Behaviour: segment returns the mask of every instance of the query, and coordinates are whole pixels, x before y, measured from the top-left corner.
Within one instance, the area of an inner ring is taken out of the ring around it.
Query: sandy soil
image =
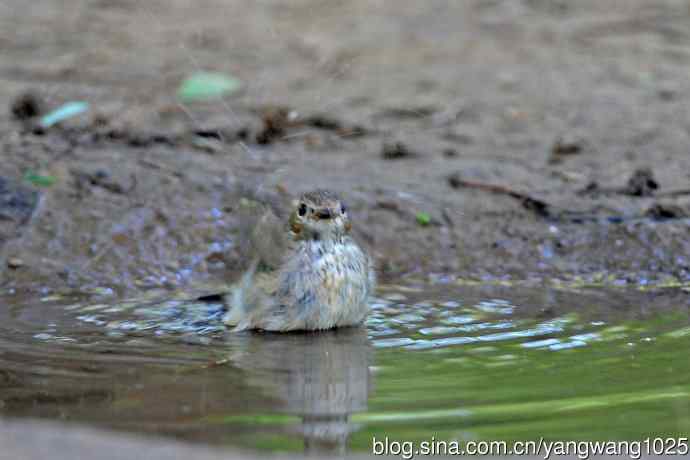
[[[103,286],[129,290],[225,278],[242,266],[246,212],[255,200],[281,204],[305,189],[324,186],[343,192],[355,217],[357,237],[374,253],[384,278],[413,273],[446,273],[468,278],[583,278],[614,282],[685,281],[689,280],[690,152],[690,3],[686,1],[419,1],[401,0],[330,2],[323,1],[171,0],[101,0],[43,1],[30,6],[19,0],[0,1],[0,118],[2,200],[3,284],[28,287]],[[201,69],[233,74],[246,82],[241,93],[217,102],[180,106],[174,96],[181,79]],[[30,109],[47,110],[72,99],[91,102],[90,113],[44,131],[35,129]],[[55,185],[36,189],[22,179],[28,171],[56,177]],[[29,90],[40,101],[38,108],[17,99]]]

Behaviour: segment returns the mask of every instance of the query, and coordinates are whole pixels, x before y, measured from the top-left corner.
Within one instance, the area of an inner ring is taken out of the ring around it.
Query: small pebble
[[[29,91],[19,95],[11,104],[10,111],[13,117],[18,120],[27,120],[39,116],[43,111],[43,102],[39,96],[35,93]]]
[[[406,158],[415,156],[418,154],[412,150],[408,145],[400,141],[396,141],[398,142],[384,143],[382,150],[382,157],[389,160]]]
[[[17,269],[23,266],[24,264],[23,260],[19,258],[15,257],[12,257],[7,260],[7,266],[12,269]]]
[[[393,293],[386,295],[384,298],[389,301],[398,302],[402,302],[407,300],[406,296],[400,293]]]

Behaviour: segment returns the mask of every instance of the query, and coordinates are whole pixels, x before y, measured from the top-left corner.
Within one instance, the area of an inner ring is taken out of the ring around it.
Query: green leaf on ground
[[[35,186],[42,187],[49,187],[53,185],[57,181],[56,177],[48,175],[41,175],[29,170],[24,174],[24,180],[30,183]]]
[[[180,101],[185,102],[203,101],[216,99],[239,90],[242,85],[241,81],[234,77],[218,73],[206,72],[200,72],[194,74],[183,81],[177,92],[177,96]]]
[[[423,226],[427,226],[431,223],[431,218],[429,214],[425,212],[417,212],[416,217],[417,223]]]
[[[78,101],[74,101],[66,103],[40,118],[40,126],[44,128],[48,128],[62,121],[77,116],[89,110],[89,103]]]

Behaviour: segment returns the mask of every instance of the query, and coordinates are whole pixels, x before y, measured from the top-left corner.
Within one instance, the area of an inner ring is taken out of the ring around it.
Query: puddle
[[[365,327],[307,334],[228,333],[220,322],[223,312],[220,303],[148,298],[115,303],[107,296],[84,298],[52,297],[33,302],[6,294],[0,302],[0,413],[5,416],[53,418],[142,433],[154,433],[202,443],[284,451],[370,451],[372,436],[401,440],[458,439],[628,439],[687,433],[690,429],[690,321],[687,292],[673,289],[658,292],[552,289],[412,284],[404,287],[384,286],[372,303],[372,313]]]

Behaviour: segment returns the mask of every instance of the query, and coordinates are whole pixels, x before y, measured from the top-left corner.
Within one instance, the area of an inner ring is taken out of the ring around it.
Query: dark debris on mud
[[[286,201],[313,187],[331,187],[345,195],[352,209],[355,233],[375,258],[383,277],[450,273],[471,279],[494,280],[610,275],[643,283],[655,278],[688,279],[690,197],[687,131],[682,113],[689,96],[685,50],[688,12],[677,6],[633,0],[611,18],[603,17],[599,1],[557,9],[532,2],[507,8],[505,2],[439,2],[429,14],[410,14],[426,6],[372,8],[368,2],[355,2],[351,13],[362,19],[343,25],[343,11],[317,2],[243,9],[234,27],[228,27],[222,1],[194,11],[193,22],[185,2],[173,2],[159,15],[160,29],[135,20],[122,29],[122,10],[135,16],[148,10],[134,1],[115,10],[89,4],[89,20],[75,24],[54,1],[41,6],[49,21],[41,22],[19,16],[3,24],[3,108],[0,128],[3,156],[0,175],[8,185],[1,204],[3,248],[3,286],[119,285],[129,287],[179,285],[215,276],[224,279],[242,266],[244,235],[255,221],[247,210],[282,209],[263,196],[271,193]],[[232,73],[247,83],[243,93],[205,104],[182,106],[174,98],[174,87],[185,75],[203,68]],[[42,128],[39,117],[69,100],[87,100],[92,110],[78,117]],[[169,30],[174,30],[185,46],[169,48]],[[93,45],[87,50],[75,49],[74,33]],[[47,32],[59,38],[54,41],[30,41]],[[282,40],[267,39],[266,30],[277,30]],[[194,67],[179,49],[194,53]],[[213,40],[197,40],[201,29]]]
[[[342,140],[382,142],[381,161],[411,159],[408,168],[414,168],[425,155],[404,140],[391,141],[377,128],[343,122],[330,115],[302,115],[284,106],[253,110],[255,118],[241,127],[192,127],[174,132],[123,129],[100,114],[87,123],[57,125],[46,130],[27,129],[27,125],[19,125],[14,138],[20,145],[40,145],[46,153],[66,164],[68,180],[53,189],[42,190],[53,199],[49,211],[80,219],[71,213],[71,200],[97,207],[103,198],[96,190],[125,198],[112,208],[126,211],[127,207],[150,207],[154,210],[163,203],[156,193],[170,193],[170,185],[163,188],[159,182],[163,177],[173,178],[194,197],[189,203],[204,203],[208,187],[183,185],[191,176],[205,183],[204,175],[181,167],[176,156],[164,161],[139,154],[136,162],[126,165],[107,162],[86,167],[77,153],[117,149],[129,157],[128,150],[147,152],[151,150],[220,152],[237,143],[267,147],[276,143],[288,145],[298,140],[308,147],[323,133],[332,133]],[[576,252],[583,250],[582,242],[555,240],[537,228],[544,228],[538,221],[515,219],[520,214],[508,213],[502,218],[503,224],[487,234],[480,219],[477,223],[457,222],[456,212],[440,194],[430,202],[415,204],[379,188],[380,197],[372,199],[365,196],[355,203],[361,215],[369,215],[369,220],[356,232],[377,259],[382,276],[389,279],[421,270],[450,271],[476,277],[531,277],[540,272],[557,273],[561,277],[586,272],[593,267],[619,273],[621,269],[600,260],[596,264],[582,263]],[[685,219],[690,215],[686,206],[668,200],[669,192],[660,185],[650,167],[634,170],[624,186],[604,188],[594,183],[582,190],[574,190],[571,206],[513,187],[466,178],[460,171],[446,176],[447,185],[459,192],[468,193],[473,190],[485,194],[483,201],[510,197],[527,213],[549,224],[595,226]],[[188,246],[187,260],[197,252],[204,263],[181,266],[176,262],[182,255],[171,252],[163,270],[129,269],[129,286],[175,285],[183,281],[180,272],[193,272],[186,282],[203,275],[213,266],[222,266],[234,273],[243,266],[232,259],[242,253],[207,240],[205,248]],[[100,235],[77,235],[74,243],[59,241],[60,235],[33,232],[33,248],[64,245],[62,255],[75,251],[76,240],[92,240],[93,249],[72,261],[61,261],[58,266],[69,267],[59,279],[72,279],[75,284],[90,279],[75,266],[85,266],[90,270],[109,262],[107,254],[130,247],[145,234],[131,231],[116,220],[109,224],[112,229],[112,240],[104,246]],[[4,179],[5,195],[0,211],[11,216],[16,228],[26,224],[36,205],[38,191],[22,186],[9,189]],[[31,243],[25,248],[15,245],[5,255],[8,268],[5,278],[11,285],[29,280],[38,260],[24,254],[32,249]],[[598,203],[608,196],[626,196],[650,201],[636,213],[615,213]],[[166,228],[180,220],[174,208],[165,208],[153,214],[171,216],[151,227],[170,235],[168,251],[184,238],[185,228]],[[246,198],[256,199],[251,182],[241,181],[239,186],[221,192],[226,202],[237,203]],[[237,205],[225,206],[223,212],[234,231],[233,238],[245,239],[248,225],[237,222],[247,216],[236,213]],[[385,116],[426,120],[433,112],[387,110]],[[686,258],[662,259],[680,279],[687,275]],[[558,143],[551,154],[559,156],[581,154],[580,144]],[[153,254],[134,254],[130,265],[139,267],[157,251],[155,243],[151,248]],[[450,162],[462,156],[455,148],[446,147],[438,157]],[[661,266],[650,263],[639,277],[647,279],[647,273]],[[277,183],[278,193],[288,197],[292,193]],[[107,277],[102,277],[93,283],[108,284]],[[420,225],[420,216],[433,225]],[[525,258],[535,247],[540,248],[536,254]],[[526,230],[530,237],[515,238]],[[40,271],[50,273],[52,269],[44,265]],[[200,141],[215,143],[201,148]],[[279,215],[280,205],[270,204]],[[667,199],[659,202],[656,197],[664,194]],[[645,251],[655,251],[648,245],[642,245]],[[134,272],[147,273],[151,274],[137,277]],[[473,242],[479,230],[483,235]],[[39,241],[47,236],[53,242]],[[147,184],[138,184],[145,176]],[[506,257],[515,261],[506,264]],[[45,275],[36,278],[45,282]],[[244,246],[234,242],[236,249]]]

